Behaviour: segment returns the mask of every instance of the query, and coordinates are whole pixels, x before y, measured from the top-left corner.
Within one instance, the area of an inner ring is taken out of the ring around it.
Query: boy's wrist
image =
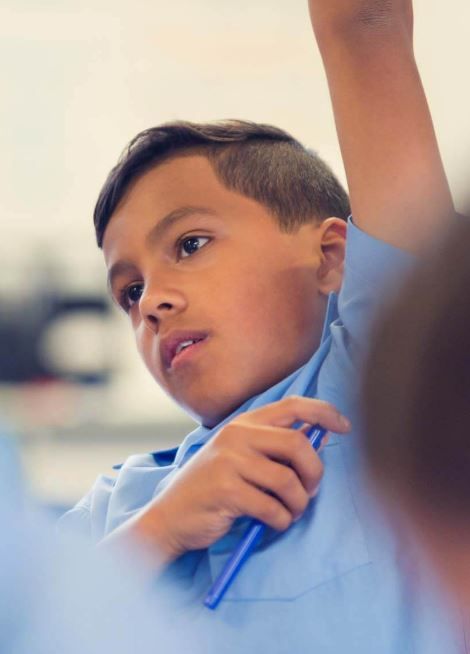
[[[154,524],[151,517],[146,512],[142,512],[117,528],[98,543],[98,548],[118,552],[139,552],[142,556],[142,563],[153,572],[159,572],[177,558],[182,553],[173,548],[161,525]]]
[[[397,42],[407,42],[411,44],[413,40],[413,33],[412,18],[403,12],[394,12],[390,12],[375,19],[371,15],[367,21],[357,13],[338,15],[328,12],[323,12],[317,16],[315,12],[311,12],[311,20],[314,33],[319,47],[322,52],[340,44],[344,47],[350,47],[353,52],[359,47],[362,51],[386,47]]]
[[[416,67],[412,37],[402,28],[395,27],[387,32],[368,32],[364,30],[353,28],[349,31],[338,31],[334,28],[325,28],[321,35],[317,37],[317,42],[324,64],[326,73],[329,80],[332,76],[337,79],[341,76],[345,75],[361,84],[368,83],[367,79],[379,80],[385,76],[398,74],[403,75],[405,71],[415,71]]]
[[[181,556],[185,552],[171,539],[171,532],[164,513],[160,508],[158,504],[154,502],[136,517],[132,525],[132,535],[136,539],[147,549],[156,562],[159,567],[165,567]]]

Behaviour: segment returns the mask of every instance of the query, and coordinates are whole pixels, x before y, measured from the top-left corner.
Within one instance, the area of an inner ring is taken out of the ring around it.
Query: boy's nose
[[[155,331],[159,328],[160,323],[166,319],[179,313],[186,308],[187,303],[183,295],[179,292],[175,290],[144,292],[140,299],[139,306],[142,319],[149,328]]]

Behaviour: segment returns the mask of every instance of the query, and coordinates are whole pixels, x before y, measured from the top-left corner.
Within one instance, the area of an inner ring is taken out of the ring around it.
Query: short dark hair
[[[373,333],[369,358],[364,377],[362,401],[363,417],[363,446],[372,476],[392,501],[411,500],[413,505],[438,518],[440,523],[451,520],[456,526],[467,523],[470,510],[470,220],[459,216],[444,243],[427,258],[407,281],[402,291],[379,321]]]
[[[234,190],[265,205],[277,219],[282,230],[291,231],[301,224],[316,219],[323,219],[333,216],[346,220],[350,213],[348,196],[331,170],[315,153],[305,148],[288,133],[273,126],[238,120],[230,120],[204,124],[181,121],[167,123],[142,131],[131,141],[122,154],[116,166],[110,172],[100,193],[94,212],[94,220],[97,242],[101,248],[105,230],[113,213],[133,183],[147,171],[166,160],[178,156],[195,153],[203,154],[209,160],[222,183],[230,190]]]

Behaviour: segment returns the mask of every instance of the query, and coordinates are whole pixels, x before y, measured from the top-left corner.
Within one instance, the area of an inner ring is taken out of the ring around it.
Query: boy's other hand
[[[454,216],[452,199],[440,155],[431,117],[415,60],[413,44],[413,0],[309,0],[311,20],[327,76],[337,131],[347,178],[354,224],[369,235],[415,254],[423,252],[438,239]]]
[[[236,519],[244,515],[257,519],[278,531],[284,531],[303,514],[311,498],[315,495],[323,473],[323,464],[303,431],[290,428],[295,423],[318,424],[331,431],[344,434],[350,430],[349,422],[329,403],[308,398],[293,396],[241,415],[222,428],[176,475],[167,488],[146,507],[132,523],[135,535],[157,551],[161,563],[168,563],[187,551],[206,548],[226,534]]]

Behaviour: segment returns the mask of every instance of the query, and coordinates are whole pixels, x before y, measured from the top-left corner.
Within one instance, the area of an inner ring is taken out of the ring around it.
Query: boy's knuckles
[[[227,504],[231,505],[233,504],[233,500],[238,498],[240,490],[238,480],[233,477],[229,475],[219,474],[216,481],[217,491],[221,498],[223,498]]]
[[[287,493],[291,492],[296,489],[297,489],[299,482],[298,478],[295,472],[291,469],[287,467],[283,466],[277,473],[273,478],[273,487],[276,492],[281,493]]]
[[[233,453],[229,448],[225,447],[218,447],[214,452],[212,458],[212,465],[216,471],[217,470],[223,471],[224,476],[226,474],[227,470],[233,468]]]

